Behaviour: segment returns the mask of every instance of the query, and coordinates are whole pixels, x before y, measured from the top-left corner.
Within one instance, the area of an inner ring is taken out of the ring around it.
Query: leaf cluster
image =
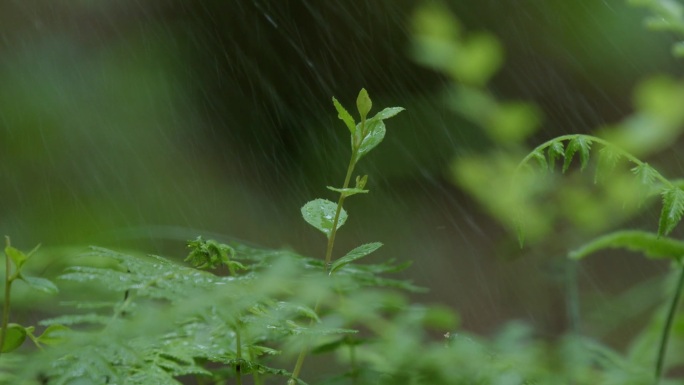
[[[559,159],[563,160],[562,173],[567,172],[573,160],[579,154],[580,169],[584,170],[587,166],[592,152],[592,144],[603,146],[598,153],[598,162],[594,179],[595,183],[601,180],[615,169],[621,161],[631,164],[631,171],[640,185],[653,194],[661,196],[662,206],[658,229],[658,236],[665,236],[671,233],[680,221],[684,212],[684,189],[670,181],[647,163],[640,160],[624,150],[603,139],[588,135],[577,134],[557,137],[542,144],[529,153],[520,163],[518,170],[529,166],[529,162],[534,159],[542,171],[553,171],[555,163]]]
[[[39,379],[45,383],[64,384],[84,381],[88,383],[179,384],[179,379],[188,376],[214,381],[238,377],[237,366],[241,376],[252,376],[262,382],[269,377],[289,377],[292,373],[276,365],[276,359],[317,336],[325,341],[356,333],[353,318],[340,324],[339,315],[327,316],[329,310],[339,305],[339,294],[364,296],[363,292],[369,290],[418,289],[406,282],[380,277],[381,273],[396,271],[404,267],[391,264],[354,266],[353,261],[381,246],[376,243],[357,248],[336,263],[334,280],[327,277],[322,262],[285,251],[257,249],[241,245],[222,245],[213,241],[206,241],[233,250],[230,257],[246,268],[239,275],[223,277],[178,264],[158,256],[143,256],[93,247],[84,256],[88,260],[112,261],[94,266],[72,266],[60,278],[86,287],[98,287],[112,293],[111,300],[94,299],[65,305],[77,307],[73,312],[39,322],[46,328],[40,338],[41,344],[56,343],[48,349],[19,355],[35,364],[18,366],[3,374],[13,382],[31,384]],[[312,309],[319,298],[325,298],[329,304],[320,314]],[[387,303],[392,295],[388,293],[373,297]]]

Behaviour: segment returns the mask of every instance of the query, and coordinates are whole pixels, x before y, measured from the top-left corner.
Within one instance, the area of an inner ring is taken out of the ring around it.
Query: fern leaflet
[[[677,187],[673,187],[664,190],[662,193],[662,197],[663,205],[660,217],[658,233],[659,236],[667,235],[674,229],[681,219],[684,212],[684,190]]]

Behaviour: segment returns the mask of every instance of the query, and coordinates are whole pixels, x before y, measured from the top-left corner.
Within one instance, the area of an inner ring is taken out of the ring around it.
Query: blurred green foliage
[[[503,179],[532,144],[557,134],[607,127],[599,134],[646,156],[657,153],[676,138],[677,105],[681,84],[673,79],[653,79],[635,91],[637,112],[629,115],[632,85],[655,71],[679,73],[680,64],[669,57],[671,37],[638,27],[645,14],[673,2],[650,2],[654,8],[635,9],[620,1],[551,2],[540,0],[482,2],[444,1],[441,14],[422,13],[413,19],[418,0],[384,0],[366,3],[269,1],[236,2],[40,1],[6,1],[0,7],[0,230],[22,245],[44,243],[31,273],[54,275],[73,262],[73,249],[55,247],[89,243],[180,254],[178,244],[204,230],[274,247],[287,244],[306,254],[318,253],[322,244],[301,225],[297,208],[303,198],[318,195],[345,170],[327,172],[329,159],[347,155],[328,107],[331,93],[350,101],[360,86],[367,84],[377,104],[406,106],[409,113],[393,125],[393,136],[360,171],[369,174],[381,169],[383,177],[370,182],[367,202],[354,203],[358,209],[375,208],[380,213],[365,224],[350,222],[350,233],[339,241],[347,248],[370,239],[382,239],[387,254],[424,261],[411,273],[436,288],[430,296],[460,308],[466,327],[491,332],[503,317],[523,317],[551,330],[561,329],[551,290],[535,290],[552,286],[539,265],[500,265],[491,256],[511,255],[498,226],[486,217],[470,197],[480,196],[489,211],[512,219],[515,201],[530,214],[528,238],[579,244],[571,230],[580,228],[582,240],[624,221],[642,219],[629,171],[618,169],[609,182],[592,185],[592,173],[550,176],[524,175],[515,189]],[[430,55],[411,46],[414,30],[435,47],[448,47]],[[54,306],[47,297],[18,286],[15,294]],[[677,159],[667,152],[657,162],[677,171]],[[636,129],[647,123],[664,128],[658,133]],[[626,276],[640,267],[627,266],[614,274]],[[530,279],[520,283],[514,272],[524,270]],[[535,191],[531,200],[519,202],[523,192]],[[456,188],[447,181],[455,176],[465,182]],[[663,122],[653,117],[668,109]],[[461,22],[447,17],[454,10]]]

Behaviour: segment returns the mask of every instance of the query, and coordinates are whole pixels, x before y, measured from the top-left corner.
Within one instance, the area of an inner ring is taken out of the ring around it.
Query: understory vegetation
[[[541,338],[530,325],[511,321],[492,336],[480,337],[459,328],[458,311],[441,305],[414,302],[415,294],[430,290],[392,275],[411,267],[392,259],[382,263],[366,263],[364,258],[382,248],[380,241],[363,244],[350,250],[337,250],[335,240],[350,214],[344,208],[348,199],[362,199],[371,189],[375,175],[358,175],[356,166],[392,132],[389,121],[410,114],[400,107],[375,108],[366,89],[360,90],[353,110],[333,97],[331,105],[340,121],[338,129],[349,135],[350,154],[342,184],[326,187],[332,200],[314,197],[301,207],[302,218],[327,239],[326,248],[313,258],[285,249],[269,250],[238,243],[226,244],[200,236],[187,242],[187,257],[183,263],[142,252],[96,247],[63,251],[69,257],[57,262],[63,270],[57,277],[41,277],[47,254],[37,247],[28,252],[5,237],[5,272],[0,341],[0,384],[130,384],[430,384],[434,385],[605,384],[681,384],[684,361],[684,319],[678,306],[684,282],[684,242],[673,236],[684,214],[684,182],[645,161],[672,145],[684,126],[684,81],[662,75],[645,81],[635,90],[635,112],[620,122],[585,133],[567,134],[528,148],[543,121],[540,110],[529,102],[497,100],[487,85],[503,63],[503,52],[495,36],[466,32],[446,8],[431,4],[416,11],[413,28],[412,54],[416,61],[448,78],[443,100],[482,132],[493,145],[484,152],[454,158],[448,167],[448,176],[506,228],[523,249],[543,247],[553,233],[566,251],[568,330],[557,338]],[[671,274],[656,283],[661,301],[648,309],[648,320],[619,351],[585,332],[574,266],[586,258],[600,255],[605,249],[625,249],[671,267]],[[632,4],[645,7],[654,15],[647,25],[684,36],[684,8],[677,1],[635,0]],[[628,220],[655,209],[659,217],[648,230],[624,227]],[[684,53],[681,43],[672,48],[675,56]]]

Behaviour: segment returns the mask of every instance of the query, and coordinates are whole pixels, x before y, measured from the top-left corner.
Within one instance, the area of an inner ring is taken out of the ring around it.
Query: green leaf
[[[384,139],[386,131],[384,122],[374,117],[366,121],[366,129],[368,133],[364,138],[362,138],[357,152],[355,161],[358,162],[360,159],[374,148]],[[356,129],[360,131],[360,127],[358,125]]]
[[[39,343],[47,345],[56,345],[65,341],[66,339],[65,335],[70,329],[63,325],[58,324],[54,324],[47,327],[43,332],[37,339]]]
[[[375,115],[372,119],[381,120],[385,120],[395,116],[399,113],[405,110],[403,107],[389,107],[384,109]]]
[[[281,352],[275,349],[269,347],[257,345],[252,345],[250,346],[249,347],[249,351],[254,354],[258,356],[265,355],[271,355],[273,356],[281,354]]]
[[[658,233],[659,236],[667,235],[674,229],[681,219],[682,215],[684,212],[684,191],[676,186],[665,190],[662,192],[663,200],[663,206],[660,217]]]
[[[329,186],[325,186],[327,187],[327,189],[341,193],[342,195],[346,197],[357,194],[362,193],[367,193],[370,191],[357,188],[343,188],[345,189],[340,188],[336,188]]]
[[[564,158],[565,154],[564,146],[562,142],[555,142],[548,147],[548,152],[549,168],[553,171],[555,164],[556,159]]]
[[[579,148],[581,165],[581,170],[584,170],[588,164],[592,142],[588,139],[584,137],[577,137],[576,140],[578,144]]]
[[[28,256],[19,250],[11,246],[7,246],[5,249],[5,254],[11,259],[18,270],[22,269],[21,268],[28,258]]]
[[[532,153],[533,158],[536,159],[539,164],[540,168],[545,172],[548,168],[547,160],[542,151],[539,150]]]
[[[340,258],[333,263],[330,270],[331,274],[342,267],[371,253],[380,248],[383,244],[379,242],[374,242],[372,243],[364,244],[348,252],[345,256]]]
[[[337,208],[337,204],[328,200],[322,199],[315,199],[305,204],[301,209],[302,216],[306,221],[329,237],[333,228],[333,222]],[[347,216],[346,212],[342,207],[338,220],[337,229],[341,227],[346,222]]]
[[[570,141],[566,149],[565,154],[565,159],[562,171],[566,172],[570,165],[573,157],[575,153],[579,152],[580,156],[580,161],[581,165],[579,169],[584,170],[587,164],[589,158],[589,154],[591,146],[591,141],[583,136],[577,136]]]
[[[338,118],[342,120],[348,128],[351,134],[354,135],[356,127],[355,121],[345,108],[341,105],[337,99],[333,97],[333,103],[338,113]]]
[[[604,249],[609,249],[623,248],[628,250],[642,253],[647,257],[656,259],[669,258],[679,260],[684,254],[684,242],[670,238],[662,238],[658,234],[642,231],[618,231],[597,238],[577,249],[570,252],[568,256],[573,259],[581,259],[591,254]]]
[[[361,190],[362,189],[366,186],[368,178],[368,175],[363,175],[365,176],[357,176],[356,179],[356,188]]]
[[[6,330],[5,339],[1,350],[3,353],[10,352],[17,349],[22,345],[25,340],[27,336],[27,332],[25,328],[18,324],[13,323],[9,323]]]
[[[358,95],[356,103],[357,103],[357,108],[359,112],[361,120],[365,120],[368,113],[372,107],[372,102],[365,88],[362,88]]]
[[[352,142],[354,146],[358,145],[355,162],[359,160],[371,150],[379,144],[384,138],[386,131],[384,120],[393,117],[405,109],[398,107],[389,107],[391,108],[386,108],[371,118],[365,121],[365,126],[363,122],[358,124],[356,127],[356,136],[354,137]],[[364,125],[363,130],[360,126]]]
[[[59,292],[58,288],[54,283],[49,280],[44,278],[27,276],[21,275],[20,279],[27,283],[31,288],[41,291],[48,294],[55,294]]]
[[[651,167],[648,163],[643,163],[631,169],[631,170],[637,177],[642,184],[646,186],[651,186],[654,182],[659,174],[656,170]]]

